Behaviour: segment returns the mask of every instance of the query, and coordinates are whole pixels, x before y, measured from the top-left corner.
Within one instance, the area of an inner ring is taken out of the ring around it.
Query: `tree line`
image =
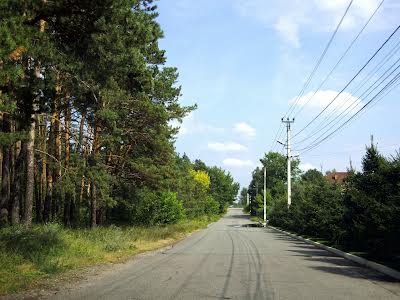
[[[293,180],[292,203],[289,209],[287,205],[286,178],[286,157],[278,153],[268,152],[261,161],[267,168],[267,213],[270,224],[303,235],[319,238],[331,245],[350,251],[363,252],[367,255],[379,259],[393,259],[400,254],[400,243],[398,237],[400,233],[400,153],[387,157],[380,154],[376,145],[372,144],[367,147],[362,162],[362,170],[356,171],[351,166],[348,170],[348,176],[343,183],[337,182],[329,182],[324,174],[315,169],[301,172],[299,168],[299,160],[293,160]],[[262,216],[263,202],[263,176],[262,169],[258,168],[252,172],[252,181],[247,189],[242,190],[240,198],[243,204],[246,200],[245,196],[248,191],[253,201],[248,209],[254,215]]]
[[[5,0],[0,2],[0,174],[1,181],[0,226],[24,223],[28,228],[34,223],[61,222],[68,226],[91,226],[118,222],[156,224],[175,222],[182,218],[221,213],[235,198],[238,187],[229,174],[218,168],[211,168],[200,162],[192,162],[185,155],[181,157],[175,152],[174,141],[178,130],[171,121],[179,121],[197,106],[182,106],[179,102],[181,87],[177,86],[178,72],[176,68],[166,66],[166,52],[158,47],[163,33],[157,21],[157,9],[152,0],[109,0],[99,1],[77,0],[19,0]],[[220,188],[226,192],[217,193]]]

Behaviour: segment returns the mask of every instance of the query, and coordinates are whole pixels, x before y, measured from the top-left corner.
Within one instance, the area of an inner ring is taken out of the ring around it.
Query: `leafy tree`
[[[388,159],[379,153],[377,146],[373,144],[366,149],[366,153],[362,161],[362,172],[351,171],[345,183],[330,183],[318,170],[310,170],[299,176],[295,176],[293,187],[293,202],[289,209],[287,206],[284,192],[275,188],[270,190],[276,193],[272,200],[271,207],[268,207],[268,216],[271,224],[302,234],[322,238],[328,242],[337,245],[350,251],[364,251],[374,258],[395,260],[400,252],[400,245],[398,238],[400,231],[400,189],[400,157],[399,153]],[[273,179],[280,185],[284,181],[282,164],[270,164],[269,169]],[[253,171],[252,185],[260,176],[260,169]],[[254,209],[259,210],[261,197],[257,196]]]
[[[243,206],[244,208],[247,204],[248,190],[248,189],[244,187],[240,192],[239,199],[239,204]]]
[[[19,223],[22,216],[26,226],[30,226],[33,218],[36,222],[62,222],[67,226],[88,225],[92,227],[107,223],[135,223],[139,220],[156,224],[174,222],[183,217],[178,205],[196,211],[195,215],[214,214],[221,212],[236,196],[238,187],[230,175],[214,169],[197,160],[193,165],[187,157],[178,157],[174,148],[177,130],[170,121],[180,121],[197,106],[186,107],[180,104],[181,89],[178,85],[178,69],[166,66],[166,52],[159,48],[159,41],[164,35],[157,21],[157,9],[152,0],[58,1],[17,1],[5,0],[0,3],[0,141],[1,184],[0,213],[1,225]],[[142,219],[145,210],[155,211],[149,220]],[[172,212],[164,210],[171,205]],[[220,187],[223,195],[216,194]],[[191,170],[197,172],[194,177]]]
[[[208,169],[209,174],[211,182],[210,187],[210,193],[213,198],[219,203],[219,213],[224,213],[228,206],[232,204],[236,197],[239,191],[239,184],[234,182],[234,180],[230,173],[226,173],[225,171],[217,167],[213,167]]]
[[[271,196],[271,201],[269,201],[272,209],[275,202],[279,202],[286,194],[287,168],[287,160],[285,156],[276,152],[265,153],[263,158],[259,160],[267,169],[267,194]],[[257,167],[252,174],[252,181],[251,181],[248,189],[251,199],[255,200],[258,195],[263,195],[264,179],[264,172],[262,168]],[[297,180],[301,172],[299,168],[299,159],[292,160],[292,175],[294,180]],[[252,201],[250,211],[254,216],[259,209],[261,205],[256,201]]]
[[[378,151],[374,144],[367,148],[366,154],[363,159],[362,169],[363,173],[356,173],[349,178],[344,200],[346,208],[343,223],[343,230],[345,230],[345,244],[351,248],[366,250],[377,256],[387,256],[400,252],[400,244],[396,238],[400,232],[400,219],[398,213],[400,212],[398,187],[400,182],[398,156],[390,160],[385,159]]]

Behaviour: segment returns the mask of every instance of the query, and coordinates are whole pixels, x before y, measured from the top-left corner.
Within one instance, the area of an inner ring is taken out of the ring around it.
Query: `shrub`
[[[155,193],[148,190],[144,190],[138,193],[138,200],[137,205],[135,211],[135,221],[140,224],[149,225],[161,225],[177,223],[180,220],[184,218],[184,211],[182,202],[177,199],[176,193],[170,192]]]
[[[205,199],[205,214],[209,216],[218,215],[220,211],[220,204],[216,201],[215,201],[213,197],[209,196],[208,195]]]

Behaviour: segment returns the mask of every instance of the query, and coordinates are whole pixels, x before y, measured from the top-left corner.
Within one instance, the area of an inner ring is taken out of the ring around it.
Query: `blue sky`
[[[177,137],[176,148],[179,153],[186,152],[191,159],[200,159],[211,165],[216,165],[228,170],[242,186],[247,186],[251,178],[251,172],[259,163],[259,159],[270,150],[281,120],[300,91],[348,5],[349,0],[201,0],[161,0],[157,2],[160,15],[158,19],[166,37],[159,43],[167,52],[167,65],[177,67],[180,75],[179,83],[182,87],[182,104],[189,105],[197,103],[199,108],[185,119]],[[393,154],[400,146],[398,129],[400,125],[398,97],[400,90],[397,86],[380,102],[333,137],[315,149],[300,156],[302,169],[315,168],[346,170],[350,157],[358,170],[367,144],[373,134],[380,150],[386,154]],[[400,4],[399,0],[386,0],[342,62],[329,79],[297,116],[293,128],[294,135],[332,100],[399,24]],[[382,0],[354,0],[350,9],[326,56],[306,91],[295,107],[295,112],[308,100]],[[380,73],[371,71],[400,40],[399,31],[366,69],[330,108],[338,114],[351,103],[360,108],[370,98],[362,96],[362,92],[372,84],[386,68],[400,57],[400,53],[395,52]],[[322,118],[292,140],[297,143],[328,123]],[[370,70],[372,76],[358,92],[356,87],[363,82]],[[299,150],[314,139],[310,139],[296,145]],[[327,109],[327,116],[335,117],[335,113]],[[278,151],[282,149],[274,146]]]

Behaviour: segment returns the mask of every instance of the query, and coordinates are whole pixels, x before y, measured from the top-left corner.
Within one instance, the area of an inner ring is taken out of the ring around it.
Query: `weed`
[[[203,217],[196,220],[183,220],[176,224],[147,227],[120,227],[114,226],[97,228],[92,230],[86,229],[67,229],[58,224],[36,225],[30,231],[21,226],[17,226],[0,229],[0,295],[19,291],[37,284],[45,278],[51,277],[71,269],[102,263],[117,262],[144,251],[151,250],[164,246],[180,238],[189,232],[205,227],[210,221],[215,221],[218,217]]]

